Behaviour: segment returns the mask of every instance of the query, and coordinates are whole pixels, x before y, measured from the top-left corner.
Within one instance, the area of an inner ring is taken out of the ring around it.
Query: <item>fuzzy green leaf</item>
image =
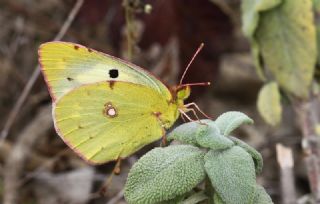
[[[260,114],[267,123],[273,126],[274,126],[278,125],[281,121],[282,112],[281,99],[280,94],[277,83],[275,82],[268,82],[270,83],[264,85],[261,89],[258,96],[257,104],[258,110]]]
[[[224,202],[229,204],[248,203],[252,202],[254,198],[255,193],[256,181],[254,165],[251,155],[242,148],[238,146],[235,146],[229,149],[221,151],[216,151],[210,150],[205,156],[205,169],[214,188]]]
[[[254,199],[255,200],[251,203],[254,204],[271,204],[273,203],[272,200],[265,190],[262,186],[257,185],[256,187],[256,191]]]
[[[232,131],[240,126],[240,125],[245,124],[252,124],[253,122],[253,120],[243,113],[235,111],[232,111],[224,113],[218,117],[215,121],[215,123],[219,129],[221,134],[225,135],[225,136],[229,135]]]
[[[200,202],[208,199],[208,198],[203,191],[201,191],[192,195],[181,203],[182,204],[196,204]]]
[[[199,127],[203,130],[199,131],[203,134],[197,134],[196,136],[197,144],[202,147],[211,149],[216,150],[224,149],[232,147],[234,144],[231,140],[224,136],[220,134],[220,130],[218,128],[215,124],[216,123],[212,121],[208,123],[208,125],[203,126]]]
[[[235,144],[247,151],[251,156],[253,160],[254,161],[256,174],[257,174],[261,173],[263,166],[263,159],[260,153],[257,151],[252,147],[247,144],[241,140],[235,137],[229,136],[228,138],[232,140]]]
[[[219,193],[215,193],[213,198],[214,202],[214,204],[225,204],[225,202],[223,202],[223,201],[219,195],[217,194]]]
[[[164,148],[155,148],[142,157],[134,164],[129,173],[125,187],[125,198],[128,203],[139,204],[147,204],[156,203],[176,198],[177,196],[182,195],[188,192],[198,184],[205,178],[204,163],[203,156],[204,158],[204,153],[199,149],[190,145],[175,145]]]
[[[157,204],[182,204],[183,200],[184,202],[185,195],[180,195],[178,196],[173,199],[168,200],[160,202],[154,203]]]
[[[200,121],[194,121],[192,122],[185,123],[177,127],[168,134],[167,139],[169,141],[173,140],[177,140],[188,144],[197,145],[196,135],[199,134],[201,135],[206,133],[206,128],[201,128],[207,126],[198,122]],[[202,123],[207,123],[212,122],[211,120],[201,120]]]
[[[316,45],[316,35],[313,16],[312,5],[312,1],[308,0],[282,0],[282,3],[272,9],[269,10],[260,14],[259,22],[253,36],[254,36],[258,44],[260,52],[264,62],[278,83],[282,88],[300,98],[305,98],[308,96],[309,90],[313,77],[317,54]]]
[[[182,142],[206,148],[215,149],[215,150],[228,148],[234,145],[232,141],[220,134],[220,131],[217,126],[216,126],[214,121],[208,120],[202,120],[201,119],[202,123],[199,123],[199,121],[196,121],[182,124],[176,128],[168,135],[167,140],[169,141],[174,139]]]

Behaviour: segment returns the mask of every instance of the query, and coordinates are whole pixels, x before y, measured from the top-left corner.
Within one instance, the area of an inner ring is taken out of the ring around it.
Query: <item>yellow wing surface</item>
[[[71,90],[82,85],[110,80],[130,82],[147,86],[153,89],[169,100],[171,96],[170,92],[164,84],[146,71],[133,64],[103,53],[85,47],[81,45],[67,42],[58,42],[50,42],[42,44],[39,49],[39,60],[43,74],[48,85],[53,101],[58,100],[62,96]]]
[[[53,111],[55,126],[58,133],[67,144],[86,160],[93,163],[101,163],[126,157],[137,151],[142,147],[158,139],[164,135],[164,127],[168,128],[174,123],[179,114],[178,109],[176,104],[168,103],[167,99],[152,87],[127,82],[117,81],[109,81],[83,85],[67,93],[54,104]]]

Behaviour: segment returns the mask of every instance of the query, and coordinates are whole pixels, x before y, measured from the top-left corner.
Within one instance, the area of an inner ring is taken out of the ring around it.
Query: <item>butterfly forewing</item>
[[[110,80],[130,82],[147,86],[161,94],[164,97],[168,99],[172,96],[166,86],[149,73],[135,65],[129,63],[122,60],[74,43],[60,42],[50,42],[41,45],[39,49],[39,60],[42,70],[50,91],[50,93],[54,101],[59,99],[62,96],[71,90],[79,86],[87,84]]]

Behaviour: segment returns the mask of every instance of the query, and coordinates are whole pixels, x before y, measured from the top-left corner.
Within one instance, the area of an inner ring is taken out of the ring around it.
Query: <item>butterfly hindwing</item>
[[[62,96],[71,90],[82,85],[109,80],[130,82],[147,86],[157,91],[167,99],[171,97],[170,92],[164,84],[146,71],[133,64],[111,56],[77,44],[65,42],[49,42],[41,45],[39,49],[39,60],[42,70],[44,76],[48,85],[53,101],[57,100]]]
[[[67,144],[86,160],[93,163],[101,163],[117,159],[120,157],[127,157],[147,144],[160,138],[165,133],[158,116],[160,114],[166,115],[167,120],[173,123],[176,119],[178,113],[169,108],[169,103],[160,93],[149,87],[133,83],[117,81],[108,81],[83,85],[69,92],[59,99],[54,106],[53,115],[57,132]]]

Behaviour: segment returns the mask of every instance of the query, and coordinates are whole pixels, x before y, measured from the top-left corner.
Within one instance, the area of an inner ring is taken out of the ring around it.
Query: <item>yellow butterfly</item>
[[[184,105],[184,101],[190,94],[190,85],[207,85],[208,83],[189,84],[179,85],[170,89],[148,72],[137,66],[122,60],[77,44],[66,42],[49,42],[41,45],[39,49],[39,62],[53,102],[53,114],[55,129],[64,142],[84,159],[90,163],[97,164],[127,157],[146,145],[160,138],[165,135],[165,129],[169,129],[181,114],[191,110],[189,106],[196,105],[192,103]]]

